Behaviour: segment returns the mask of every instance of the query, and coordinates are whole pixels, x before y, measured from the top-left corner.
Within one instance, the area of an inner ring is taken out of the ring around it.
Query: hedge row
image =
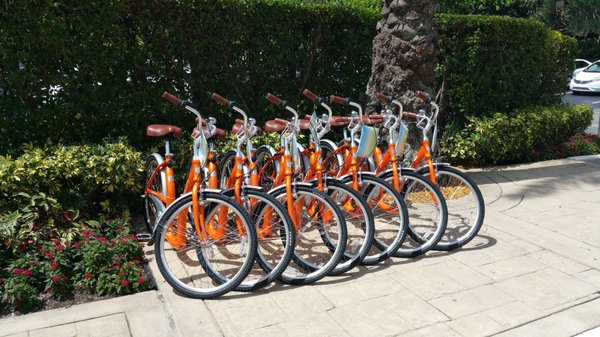
[[[519,110],[511,114],[497,113],[487,116],[468,116],[466,125],[462,126],[456,125],[457,129],[446,134],[441,148],[444,155],[452,161],[460,164],[480,166],[511,163],[528,160],[537,150],[561,143],[573,135],[582,132],[590,125],[593,115],[593,109],[586,105],[570,105],[563,104],[547,107],[540,106]]]
[[[19,158],[4,157],[0,156],[0,213],[4,210],[14,210],[15,196],[19,193],[35,194],[41,192],[57,199],[59,203],[67,209],[79,210],[85,218],[96,217],[99,213],[108,216],[121,215],[128,216],[130,209],[141,206],[139,194],[142,189],[140,176],[143,171],[144,162],[141,153],[122,142],[79,146],[53,146],[42,148],[29,148]]]
[[[475,115],[483,115],[496,112],[507,112],[534,105],[548,105],[560,102],[559,94],[564,92],[571,74],[576,43],[574,39],[551,30],[542,24],[533,20],[494,16],[458,15],[444,15],[438,17],[442,54],[441,64],[443,77],[445,81],[445,94],[444,109],[454,118],[464,121],[464,116]]]
[[[14,151],[22,143],[45,144],[50,140],[63,143],[99,142],[106,137],[125,135],[137,149],[153,141],[144,135],[144,128],[151,123],[169,123],[192,129],[193,116],[168,104],[159,97],[165,89],[185,98],[192,98],[205,114],[215,116],[220,127],[227,128],[233,119],[230,113],[208,99],[207,91],[215,91],[242,104],[259,123],[282,113],[264,99],[266,92],[273,92],[290,101],[302,102],[301,90],[306,87],[324,95],[334,93],[357,97],[365,88],[371,69],[371,44],[380,15],[376,5],[366,6],[371,0],[312,2],[296,0],[224,0],[160,2],[127,1],[123,0],[82,2],[9,0],[4,3],[0,12],[0,154]],[[572,67],[574,40],[551,31],[535,21],[498,17],[439,15],[442,77],[446,79],[445,109],[452,116],[508,111],[530,105],[554,102],[564,89]]]
[[[65,143],[88,141],[97,142],[105,137],[126,135],[132,144],[138,147],[149,140],[143,134],[148,123],[168,123],[189,127],[193,125],[193,116],[170,106],[161,99],[162,91],[169,90],[184,98],[191,98],[207,114],[217,117],[220,126],[225,127],[231,123],[230,112],[221,109],[210,100],[207,91],[215,91],[242,104],[250,114],[263,121],[281,113],[264,99],[267,92],[273,92],[290,101],[300,101],[302,88],[309,87],[316,91],[357,96],[365,88],[371,69],[371,43],[379,16],[379,9],[365,5],[365,0],[322,2],[306,2],[298,0],[259,0],[161,1],[148,2],[139,0],[89,1],[85,2],[9,0],[0,5],[0,140],[0,155],[25,142],[44,143],[48,139]]]

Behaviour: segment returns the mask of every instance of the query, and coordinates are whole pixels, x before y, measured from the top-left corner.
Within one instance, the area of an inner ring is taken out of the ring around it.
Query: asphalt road
[[[591,125],[586,129],[586,133],[589,133],[599,135],[600,105],[600,95],[593,95],[589,94],[585,95],[573,95],[569,90],[563,97],[563,101],[567,103],[574,104],[586,104],[594,109],[594,117]]]

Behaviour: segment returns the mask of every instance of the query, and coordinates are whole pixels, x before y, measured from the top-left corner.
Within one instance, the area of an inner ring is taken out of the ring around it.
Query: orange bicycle
[[[372,155],[363,156],[355,165],[357,170],[364,172],[369,172],[386,181],[395,191],[399,193],[408,210],[408,224],[407,231],[409,236],[395,252],[392,256],[403,257],[413,257],[423,254],[434,247],[443,234],[446,226],[446,215],[445,204],[442,196],[433,184],[419,174],[397,166],[396,160],[392,146],[388,155],[386,165],[390,166],[369,169],[368,163]],[[348,162],[352,149],[350,144],[357,136],[345,131],[344,141],[338,146],[331,146],[332,142],[322,144],[330,158],[327,162],[328,169],[343,172],[339,174],[347,172]],[[362,115],[362,106],[356,102],[352,106],[359,112],[347,122],[352,122],[355,128],[378,124],[384,122],[383,116],[373,115]],[[333,96],[332,101],[340,104],[351,105],[351,100]],[[379,152],[378,147],[374,146],[373,154]],[[377,138],[381,143],[381,137]]]
[[[401,246],[405,238],[408,221],[407,207],[400,194],[390,185],[380,178],[376,177],[373,173],[361,171],[359,167],[360,158],[370,155],[373,150],[377,136],[372,129],[364,128],[359,121],[362,117],[362,110],[358,109],[358,113],[353,113],[351,117],[339,117],[331,116],[331,123],[338,125],[345,125],[345,139],[339,147],[331,149],[332,142],[321,139],[319,144],[323,149],[323,166],[327,174],[339,178],[343,183],[348,185],[358,192],[367,202],[375,221],[375,228],[373,246],[363,260],[362,264],[373,264],[385,260],[394,254]],[[359,104],[349,99],[331,95],[330,100],[348,106],[360,108]],[[332,165],[334,161],[341,165]],[[357,141],[359,134],[361,139]]]
[[[423,110],[418,114],[402,112],[402,104],[392,96],[381,94],[377,96],[380,101],[397,106],[400,112],[398,119],[404,117],[416,121],[416,126],[422,130],[422,143],[410,165],[419,175],[424,175],[439,188],[446,202],[448,217],[446,230],[439,242],[435,245],[434,250],[452,250],[463,246],[472,240],[478,233],[483,223],[485,211],[485,204],[481,193],[477,185],[468,175],[446,163],[434,162],[432,153],[436,152],[437,134],[437,119],[439,108],[435,102],[425,93],[417,92],[417,97],[431,106],[430,116]],[[430,130],[432,135],[430,143],[429,136]]]
[[[256,264],[244,281],[235,289],[239,291],[251,291],[265,286],[279,278],[286,269],[292,257],[295,245],[294,225],[284,205],[268,193],[263,192],[262,188],[258,186],[258,180],[256,166],[250,155],[252,151],[252,138],[258,130],[253,119],[248,118],[244,110],[233,101],[227,99],[213,92],[211,97],[214,101],[240,114],[244,118],[236,123],[232,131],[236,136],[237,141],[235,150],[232,150],[233,156],[226,152],[225,161],[221,161],[217,167],[216,154],[212,142],[210,146],[208,160],[209,187],[213,189],[221,188],[224,195],[231,197],[244,206],[251,216],[257,229],[258,247],[256,258]],[[242,151],[243,144],[246,144],[247,154]],[[214,178],[221,176],[220,182]]]
[[[252,268],[257,250],[257,233],[249,214],[240,204],[214,190],[207,190],[203,185],[207,174],[202,174],[206,164],[208,154],[206,137],[212,134],[211,130],[202,128],[203,120],[199,112],[187,102],[165,92],[163,97],[173,103],[195,114],[198,119],[198,132],[193,143],[193,155],[183,195],[175,199],[175,181],[171,164],[173,157],[169,150],[169,140],[181,137],[181,129],[168,125],[151,125],[147,130],[148,135],[165,138],[167,160],[161,161],[159,155],[151,155],[149,162],[155,168],[150,172],[144,195],[146,200],[145,204],[153,208],[146,209],[146,213],[154,215],[151,219],[156,222],[152,229],[149,245],[154,245],[155,255],[158,267],[166,281],[179,292],[187,296],[205,299],[219,296],[237,287],[246,277]],[[167,205],[159,205],[162,201]]]
[[[265,159],[259,158],[257,149],[256,159],[261,186],[274,187],[268,192],[285,205],[294,224],[296,232],[296,245],[292,259],[289,266],[281,277],[282,281],[291,284],[305,284],[314,282],[326,276],[336,267],[346,248],[347,236],[346,222],[343,215],[332,198],[326,194],[314,188],[312,184],[303,182],[298,177],[301,170],[297,139],[299,131],[299,121],[295,108],[287,102],[281,100],[274,95],[268,94],[266,98],[272,103],[285,110],[292,113],[294,117],[291,122],[282,127],[280,122],[267,122],[264,129],[269,132],[277,132],[281,134],[281,154]],[[282,169],[277,170],[274,166],[278,166]]]
[[[339,275],[351,269],[361,263],[371,248],[374,232],[374,220],[368,204],[360,194],[335,177],[324,176],[324,170],[321,164],[322,159],[319,140],[330,128],[329,118],[331,111],[327,105],[319,103],[319,98],[315,96],[308,89],[303,92],[308,97],[313,97],[316,103],[315,108],[322,106],[330,112],[319,118],[314,112],[309,120],[299,120],[299,126],[300,130],[310,130],[310,142],[306,149],[298,149],[303,164],[297,179],[310,183],[318,190],[327,194],[333,199],[346,220],[347,230],[347,238],[346,249],[337,266],[331,271],[329,275]],[[284,155],[282,148],[279,152],[272,151],[265,145],[256,150],[256,157],[265,167],[267,159],[276,162]],[[275,128],[282,130],[293,127],[293,123],[278,118],[267,122],[271,131]],[[270,181],[276,182],[273,175]],[[266,177],[262,177],[262,181],[266,181]]]

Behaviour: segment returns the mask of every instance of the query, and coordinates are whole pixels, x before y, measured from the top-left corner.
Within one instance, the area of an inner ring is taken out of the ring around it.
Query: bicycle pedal
[[[152,235],[149,233],[138,233],[137,232],[136,237],[138,241],[147,242],[151,239]]]

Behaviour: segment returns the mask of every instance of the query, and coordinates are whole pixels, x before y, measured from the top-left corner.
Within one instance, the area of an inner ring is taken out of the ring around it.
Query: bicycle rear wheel
[[[328,275],[337,265],[346,248],[347,235],[346,222],[343,216],[333,200],[326,194],[305,185],[293,185],[294,199],[291,206],[297,211],[290,215],[292,219],[296,219],[298,227],[296,234],[296,245],[291,262],[281,276],[281,280],[285,283],[294,284],[306,284],[314,282]],[[285,188],[277,188],[270,193],[284,205],[288,205],[287,197]]]
[[[163,203],[159,199],[152,195],[145,195],[145,191],[143,203],[144,209],[144,216],[146,228],[149,233],[153,233],[156,225],[156,222],[164,210],[165,208]],[[147,158],[145,165],[145,178],[144,182],[146,185],[156,168],[163,162],[163,158],[159,154],[155,153]],[[164,170],[161,170],[150,183],[150,189],[159,193],[164,196],[166,196],[166,176]]]
[[[260,186],[266,191],[270,191],[273,187],[276,174],[279,168],[279,164],[273,157],[273,153],[272,149],[266,146],[261,146],[254,152],[254,162],[256,163],[256,167],[259,172],[256,173],[259,175]]]
[[[226,232],[217,238],[208,237],[201,239],[194,229],[193,221],[196,216],[192,211],[192,194],[186,194],[175,200],[160,219],[157,227],[158,233],[155,245],[155,255],[158,267],[165,280],[176,290],[186,296],[203,299],[213,298],[225,294],[240,284],[249,273],[255,258],[257,247],[257,240],[256,231],[248,213],[237,203],[230,198],[217,193],[207,192],[201,192],[201,198],[202,202],[200,206],[204,208],[205,224],[213,223]],[[185,228],[185,244],[174,248],[167,240],[167,236],[173,231],[169,229],[173,224],[180,228]]]
[[[218,166],[219,180],[219,186],[222,190],[227,188],[227,181],[232,172],[235,161],[235,157],[236,155],[235,150],[228,150],[220,157]]]
[[[463,246],[472,240],[478,233],[483,224],[485,213],[485,205],[483,197],[476,183],[463,172],[455,168],[444,165],[435,165],[437,184],[446,201],[448,212],[448,224],[445,232],[441,239],[433,249],[438,250],[449,251]],[[429,178],[429,172],[425,167],[417,172],[424,174]]]

